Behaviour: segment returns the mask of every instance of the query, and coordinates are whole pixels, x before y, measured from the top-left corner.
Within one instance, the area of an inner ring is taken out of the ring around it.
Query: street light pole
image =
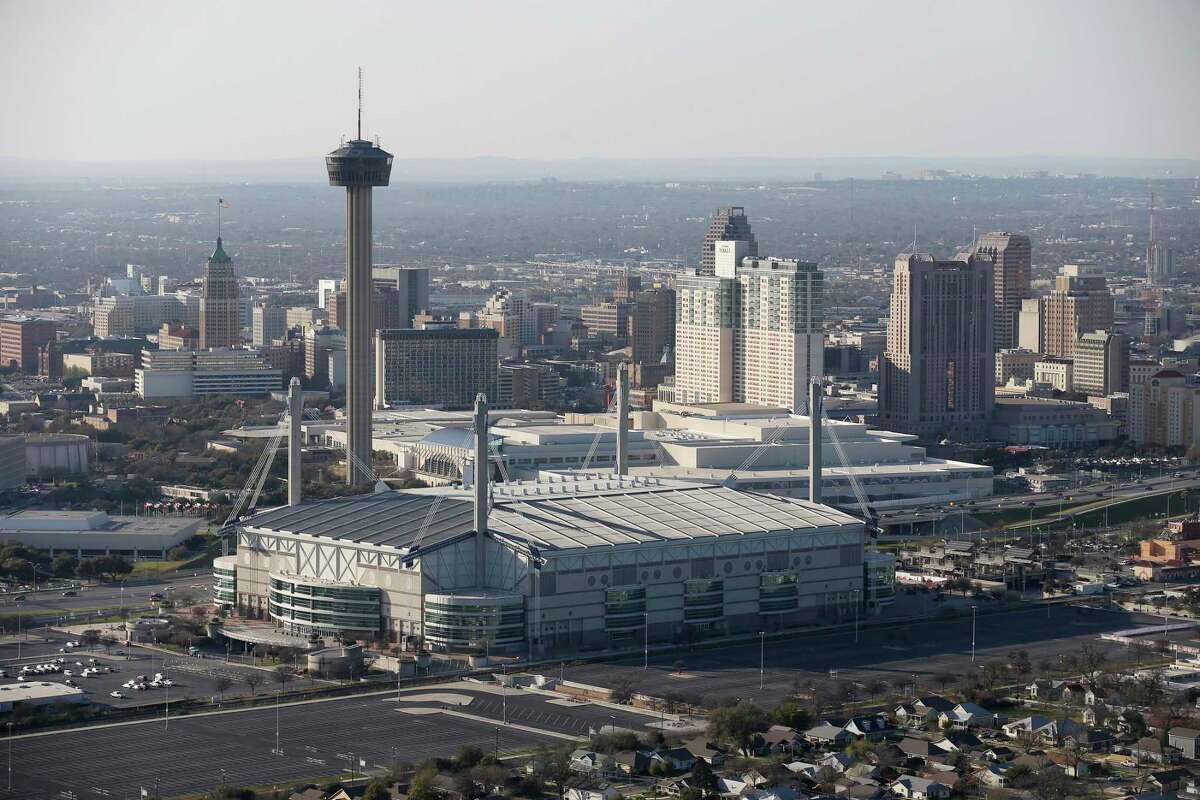
[[[765,631],[760,631],[760,691],[762,691],[764,687],[765,665]]]
[[[12,721],[7,723],[8,734],[7,782],[7,791],[11,794],[12,786],[12,735],[13,725]]]
[[[648,643],[648,612],[644,612],[644,624],[643,628],[644,650],[644,657],[643,670],[648,670],[648,652],[649,648]]]
[[[854,589],[855,604],[854,608],[855,616],[854,620],[855,624],[855,643],[859,643],[859,605],[861,601],[861,591],[858,589]]]
[[[275,737],[275,747],[274,754],[278,756],[282,756],[283,752],[281,748],[280,739],[280,690],[276,689],[276,693]]]
[[[972,627],[971,650],[971,658],[973,664],[976,658],[976,618],[977,606],[973,605],[971,606],[972,612]]]

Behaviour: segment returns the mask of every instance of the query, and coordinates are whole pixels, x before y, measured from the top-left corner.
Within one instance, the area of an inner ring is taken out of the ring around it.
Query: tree
[[[478,765],[484,756],[482,749],[474,745],[463,745],[459,749],[455,758],[456,765],[458,769],[468,769]]]
[[[637,688],[635,683],[631,680],[626,678],[621,678],[616,681],[610,691],[610,695],[613,702],[620,704],[629,704],[631,703]]]
[[[708,728],[709,734],[715,739],[735,742],[744,754],[748,754],[755,734],[767,729],[769,722],[766,714],[762,709],[750,702],[743,701],[734,706],[718,709],[710,715]]]
[[[380,780],[376,779],[369,783],[362,797],[362,800],[389,800],[390,796],[386,785]]]
[[[281,689],[286,688],[287,684],[295,677],[295,673],[294,669],[291,665],[281,664],[274,669],[271,674],[274,681],[279,685]]]
[[[716,793],[717,787],[717,779],[708,762],[701,758],[697,758],[695,761],[691,771],[692,781],[696,787],[704,791],[705,795],[712,795]]]
[[[788,727],[799,730],[804,730],[810,727],[811,716],[808,710],[794,703],[782,703],[773,709],[770,714],[771,723]]]
[[[533,764],[534,775],[541,781],[554,787],[557,795],[562,798],[565,792],[565,784],[573,775],[570,754],[573,748],[569,746],[561,747],[543,748],[535,753]],[[412,800],[411,791],[408,797]]]
[[[473,775],[467,770],[456,775],[454,780],[455,790],[462,798],[462,800],[477,800],[484,795],[484,793],[474,779]]]
[[[255,694],[258,687],[261,686],[264,681],[264,677],[258,670],[254,670],[244,675],[242,679],[245,684],[249,687],[253,695]]]
[[[221,695],[232,687],[234,683],[230,677],[222,674],[217,677],[214,682],[214,688],[218,695]]]
[[[1107,654],[1092,642],[1086,641],[1080,645],[1077,663],[1084,678],[1090,683],[1094,685],[1104,670],[1107,662]]]
[[[938,684],[943,692],[946,688],[951,685],[958,679],[956,675],[949,673],[944,672],[934,675],[934,681]]]
[[[86,559],[78,563],[76,570],[76,576],[85,580],[93,579],[98,576],[94,559]]]
[[[59,553],[54,559],[52,563],[51,570],[56,577],[65,578],[74,577],[80,562],[77,557],[68,553]]]
[[[440,796],[433,786],[433,780],[437,773],[436,769],[426,769],[417,772],[412,781],[407,794],[408,800],[438,800]]]
[[[80,638],[82,642],[89,650],[94,648],[100,641],[100,631],[93,629],[89,629],[84,631]]]

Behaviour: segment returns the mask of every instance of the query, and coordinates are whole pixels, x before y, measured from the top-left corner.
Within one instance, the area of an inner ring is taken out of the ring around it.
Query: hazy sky
[[[512,156],[524,158],[915,155],[920,156],[1058,155],[1200,157],[1200,0],[883,0],[879,2],[578,0],[284,2],[0,0],[0,98],[0,156],[71,159],[253,159],[308,156],[329,150],[354,127],[355,67],[366,69],[365,129],[400,157]]]

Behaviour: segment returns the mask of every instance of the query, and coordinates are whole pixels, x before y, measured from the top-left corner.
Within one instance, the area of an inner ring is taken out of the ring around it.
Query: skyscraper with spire
[[[362,71],[359,76],[357,137],[325,156],[330,185],[346,188],[346,268],[345,279],[347,319],[342,327],[346,335],[347,369],[346,389],[347,451],[347,482],[353,485],[371,478],[373,386],[373,366],[370,350],[375,327],[372,318],[373,287],[372,264],[372,187],[389,185],[393,156],[373,143],[362,138]]]
[[[241,325],[241,314],[238,286],[232,260],[223,249],[222,238],[218,235],[215,249],[207,262],[204,278],[199,320],[199,349],[234,347],[242,344]]]

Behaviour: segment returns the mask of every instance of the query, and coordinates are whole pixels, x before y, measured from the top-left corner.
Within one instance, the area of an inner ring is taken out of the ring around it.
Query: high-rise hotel
[[[682,403],[739,402],[788,408],[797,413],[806,413],[808,382],[823,373],[824,276],[813,263],[788,259],[755,257],[751,241],[716,241],[713,246],[714,274],[694,273],[677,278],[675,400]]]
[[[926,253],[901,253],[895,261],[886,348],[880,372],[879,421],[882,428],[932,438],[978,439],[985,436],[994,404],[993,316],[994,312],[993,259],[971,255],[959,260],[941,261]]]

